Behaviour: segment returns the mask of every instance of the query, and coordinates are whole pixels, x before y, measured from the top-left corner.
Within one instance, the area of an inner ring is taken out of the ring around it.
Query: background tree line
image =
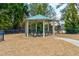
[[[40,14],[48,16],[50,15],[55,16],[56,14],[54,10],[50,5],[46,3],[47,4],[39,4],[41,3],[36,4],[38,3],[30,4],[24,3],[26,4],[20,3],[0,3],[0,30],[4,30],[15,29],[20,29],[20,28],[25,26],[23,25],[25,21],[24,19],[25,19],[30,16],[34,16],[35,15]]]
[[[51,18],[56,17],[56,13],[53,7],[47,3],[43,4],[39,3],[33,3],[35,4],[31,3],[30,4],[24,3],[26,4],[20,3],[0,3],[0,30],[4,30],[15,29],[19,29],[25,26],[23,25],[25,21],[26,18],[30,16],[35,16],[33,15],[41,14],[47,16]],[[64,26],[67,33],[79,33],[79,13],[78,15],[79,9],[79,4],[75,3],[70,3],[68,4],[67,4],[65,8],[60,11],[62,14],[61,20],[64,20],[65,21],[65,25]],[[63,2],[62,4],[60,4],[56,7],[59,8],[63,5],[64,5]]]

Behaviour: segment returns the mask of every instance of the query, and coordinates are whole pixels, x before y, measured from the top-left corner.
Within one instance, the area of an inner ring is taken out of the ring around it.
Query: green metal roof
[[[33,16],[32,16],[27,19],[29,20],[50,20],[50,18],[40,14],[37,15]]]

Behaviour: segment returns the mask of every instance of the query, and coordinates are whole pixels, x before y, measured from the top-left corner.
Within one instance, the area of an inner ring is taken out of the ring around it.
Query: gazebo
[[[40,14],[34,16],[30,16],[30,17],[26,19],[25,26],[25,33],[28,38],[30,32],[29,31],[30,26],[28,26],[32,24],[31,23],[35,22],[36,23],[35,25],[35,29],[36,33],[38,29],[37,27],[37,25],[38,27],[37,22],[41,22],[43,24],[42,26],[43,28],[42,29],[43,33],[42,31],[42,36],[45,37],[45,31],[46,31],[45,27],[46,29],[45,24],[47,24],[48,25],[47,28],[48,31],[51,31],[49,29],[49,24],[53,25],[52,26],[52,32],[54,36],[55,34],[55,22],[57,22],[57,20],[53,19],[50,18]],[[31,29],[33,29],[32,27]]]

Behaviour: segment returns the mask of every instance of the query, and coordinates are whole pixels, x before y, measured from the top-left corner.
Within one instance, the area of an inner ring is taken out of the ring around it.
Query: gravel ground
[[[44,38],[40,37],[27,37],[23,34],[8,34],[10,35],[5,35],[5,41],[1,42],[0,43],[0,55],[7,56],[75,56],[79,55],[79,47],[77,47],[69,43],[62,40],[56,39],[55,36],[48,36]]]

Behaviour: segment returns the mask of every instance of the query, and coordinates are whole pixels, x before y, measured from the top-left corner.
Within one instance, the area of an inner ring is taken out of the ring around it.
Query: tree
[[[0,30],[7,30],[11,28],[12,28],[12,26],[11,19],[10,21],[8,14],[7,16],[7,12],[3,13],[1,13],[0,16]]]
[[[0,4],[0,30],[7,30],[13,27],[12,26],[12,25],[10,17],[8,14],[9,14],[9,9],[7,9],[8,4]]]
[[[19,4],[17,3],[13,4],[9,4],[8,6],[8,10],[9,9],[12,21],[13,25],[14,30],[15,29],[19,29],[17,28],[21,27],[21,23],[23,22],[24,12],[25,14],[24,9],[24,4],[22,3]]]
[[[59,8],[64,5],[67,5],[62,9],[59,11],[63,14],[60,15],[62,15],[61,20],[65,20],[65,26],[64,26],[66,31],[68,32],[66,33],[78,33],[79,31],[79,27],[78,29],[79,25],[79,18],[78,17],[79,5],[78,3],[70,3],[66,4],[62,3],[62,4],[57,5],[57,8]]]
[[[45,15],[45,12],[46,14],[48,4],[35,3],[31,3],[33,4],[29,4],[29,11],[31,15],[35,15],[40,14]]]
[[[0,4],[0,16],[1,14],[0,18],[0,22],[1,20],[0,25],[0,29],[3,29],[4,31],[4,28],[9,29],[14,28],[12,29],[17,29],[22,26],[21,25],[21,24],[23,21],[25,11],[24,10],[24,4],[22,3],[7,3],[3,4]],[[6,19],[6,23],[5,21]],[[6,25],[5,26],[5,24],[6,24]],[[9,27],[10,26],[12,27]]]
[[[29,11],[30,15],[34,16],[35,15],[39,14],[44,15],[49,17],[50,14],[54,15],[52,17],[56,15],[56,14],[52,6],[46,3],[40,4],[42,3],[33,3],[35,4],[31,3],[33,4],[29,4]]]
[[[65,24],[65,29],[67,32],[68,33],[78,33],[79,31],[79,21],[77,9],[76,10],[75,4],[71,4],[73,3],[69,4],[69,5],[64,16]]]

